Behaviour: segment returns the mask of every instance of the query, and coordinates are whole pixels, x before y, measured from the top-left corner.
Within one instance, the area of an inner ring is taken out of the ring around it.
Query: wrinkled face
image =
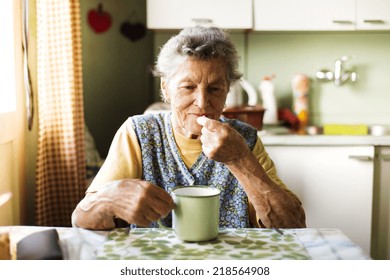
[[[196,122],[197,118],[203,115],[211,119],[218,120],[222,113],[229,88],[229,83],[227,77],[227,68],[226,64],[222,59],[202,60],[191,58],[187,58],[179,67],[169,80],[162,79],[161,85],[163,95],[171,104],[172,113],[173,118],[172,121],[174,130],[188,138],[197,138],[201,133],[201,126]]]

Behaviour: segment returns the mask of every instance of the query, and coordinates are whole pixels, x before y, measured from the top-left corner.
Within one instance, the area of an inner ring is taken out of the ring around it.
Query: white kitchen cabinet
[[[356,30],[390,30],[390,0],[356,0]]]
[[[290,189],[294,191],[301,200],[306,213],[307,227],[316,228],[339,228],[352,240],[361,246],[366,253],[370,254],[373,193],[374,160],[374,146],[281,146],[265,145],[268,152],[275,164],[280,177]]]
[[[313,0],[297,0],[293,1],[283,0],[254,0],[254,30],[265,31],[273,30],[276,31],[281,30],[285,31],[300,30],[304,31],[315,30],[319,31],[326,30],[354,30],[355,16],[355,0],[329,0],[325,1]]]
[[[374,188],[374,201],[375,201],[373,209],[373,225],[372,229],[373,233],[372,244],[372,255],[374,259],[390,259],[390,147],[377,147],[376,150],[375,173]]]
[[[322,31],[375,30],[390,30],[390,0],[330,0],[326,1],[316,0],[297,0],[293,1],[285,0],[275,0],[271,1],[265,0],[254,0],[254,30],[261,31]]]
[[[239,29],[241,30],[253,28],[253,8],[252,0],[202,0],[192,1],[194,0],[147,0],[147,28],[160,30],[165,29],[181,29],[189,26],[198,25],[214,25],[226,29]]]

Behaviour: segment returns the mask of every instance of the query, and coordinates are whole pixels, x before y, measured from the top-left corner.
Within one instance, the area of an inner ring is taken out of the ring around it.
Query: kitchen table
[[[302,259],[348,260],[369,259],[362,249],[354,243],[338,229],[316,228],[294,229],[281,229],[283,235],[272,229],[222,229],[217,239],[205,242],[184,242],[177,239],[172,231],[164,229],[137,228],[132,230],[128,233],[126,229],[117,229],[110,231],[94,231],[75,228],[60,228],[56,228],[60,238],[60,245],[65,259],[195,259]],[[23,238],[35,232],[51,229],[47,227],[19,226],[0,227],[0,233],[8,232],[11,244],[11,252],[15,252],[17,243]]]

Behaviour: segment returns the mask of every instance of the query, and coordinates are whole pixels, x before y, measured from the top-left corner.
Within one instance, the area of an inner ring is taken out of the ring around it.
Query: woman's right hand
[[[165,216],[175,207],[172,197],[163,189],[149,182],[138,179],[121,179],[109,183],[102,187],[99,191],[95,192],[87,193],[86,197],[82,200],[76,208],[72,216],[72,223],[77,226],[85,228],[96,229],[108,229],[114,227],[114,217],[120,218],[129,223],[133,223],[142,226],[147,226],[152,222],[156,221]]]

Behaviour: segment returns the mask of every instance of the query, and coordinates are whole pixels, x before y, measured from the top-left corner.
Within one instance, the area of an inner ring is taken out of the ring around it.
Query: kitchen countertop
[[[268,133],[264,131],[259,131],[258,134],[261,138],[262,141],[265,146],[323,146],[331,145],[334,146],[359,146],[363,145],[376,146],[390,146],[390,135],[379,136],[363,135],[310,135],[284,134],[278,134]]]

